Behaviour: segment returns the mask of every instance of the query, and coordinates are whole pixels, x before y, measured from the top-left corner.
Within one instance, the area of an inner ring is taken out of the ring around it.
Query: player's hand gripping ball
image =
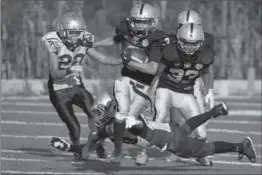
[[[123,51],[122,56],[122,57],[124,65],[129,65],[127,64],[131,61],[134,61],[140,63],[144,63],[146,62],[148,58],[143,49],[135,48],[127,48]]]
[[[74,65],[70,67],[70,71],[73,73],[77,73],[78,74],[82,72],[83,72],[83,67],[80,65]]]
[[[86,31],[85,30],[82,34],[81,39],[82,37],[81,44],[83,47],[92,48],[93,47],[94,39],[94,35]]]

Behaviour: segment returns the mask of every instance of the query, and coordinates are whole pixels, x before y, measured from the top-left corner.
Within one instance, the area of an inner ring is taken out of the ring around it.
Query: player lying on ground
[[[200,125],[212,118],[216,118],[222,115],[228,115],[228,110],[225,102],[214,107],[209,111],[191,118],[186,121],[186,123],[180,126],[167,123],[159,123],[151,121],[147,121],[141,114],[138,118],[131,116],[126,117],[125,115],[116,112],[116,104],[108,93],[103,93],[98,99],[92,109],[95,114],[96,120],[96,126],[98,127],[98,131],[93,133],[86,144],[78,145],[72,145],[61,139],[56,137],[52,137],[50,144],[54,147],[62,151],[72,152],[81,154],[83,159],[87,160],[89,156],[100,144],[100,140],[108,138],[114,142],[113,133],[113,119],[120,117],[125,117],[125,126],[126,130],[124,139],[124,143],[132,144],[145,147],[152,145],[162,150],[160,151],[168,151],[180,157],[188,158],[192,157],[197,158],[203,158],[203,157],[215,154],[231,152],[235,152],[239,153],[239,161],[245,155],[252,163],[256,162],[256,154],[252,140],[250,137],[246,137],[242,142],[237,143],[233,143],[221,141],[216,141],[207,143],[188,136]],[[129,137],[130,133],[139,137],[132,139],[135,137]]]

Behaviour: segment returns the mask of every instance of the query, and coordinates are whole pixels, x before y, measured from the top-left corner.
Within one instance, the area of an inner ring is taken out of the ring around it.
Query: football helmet
[[[112,118],[114,118],[113,112],[115,112],[113,103],[113,99],[108,92],[103,92],[95,101],[93,106],[91,110],[92,113],[95,120],[95,125],[99,128],[101,128],[110,121],[111,121]]]
[[[202,25],[202,20],[199,14],[200,13],[195,12],[197,11],[191,10],[185,10],[183,11],[179,14],[177,19],[178,27],[178,28],[182,26],[183,24],[192,23]]]
[[[129,22],[129,27],[131,31],[136,37],[141,38],[146,36],[154,31],[156,26],[158,22],[157,13],[154,7],[148,4],[143,3],[141,4],[134,5],[134,6],[131,10],[130,15],[127,19]]]
[[[86,29],[86,25],[85,21],[81,16],[74,12],[70,12],[63,15],[59,18],[56,27],[57,25],[57,31],[60,35],[62,39],[62,40],[66,45],[70,47],[75,46],[79,46],[81,42],[81,38],[84,33],[84,32]]]
[[[188,56],[193,56],[198,51],[202,48],[204,40],[204,34],[203,27],[200,25],[192,23],[187,23],[189,24],[185,24],[180,27],[177,32],[177,36],[178,42],[177,40],[178,46],[178,47],[182,52]]]

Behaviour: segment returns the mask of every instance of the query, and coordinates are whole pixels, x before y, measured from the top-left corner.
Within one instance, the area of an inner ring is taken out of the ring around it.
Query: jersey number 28
[[[71,55],[67,54],[63,55],[59,57],[58,65],[58,69],[63,70],[69,68],[70,65],[81,64],[82,61],[85,55],[83,54],[76,54],[73,58]]]

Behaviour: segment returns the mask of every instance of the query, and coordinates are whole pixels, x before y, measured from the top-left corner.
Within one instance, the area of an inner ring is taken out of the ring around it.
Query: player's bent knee
[[[197,128],[196,129],[194,132],[195,132],[196,136],[196,138],[201,139],[206,139],[207,137],[207,130],[205,126],[206,125],[202,125]]]
[[[125,121],[125,118],[128,117],[124,114],[119,112],[116,112],[115,117],[115,122],[121,123]]]
[[[212,143],[204,143],[201,149],[197,152],[193,152],[193,156],[191,157],[202,158],[203,158],[207,156],[215,154],[214,153],[214,147]]]
[[[162,109],[164,108],[155,109],[157,110],[157,113],[155,121],[158,122],[164,123],[166,119],[167,115],[167,112]]]

